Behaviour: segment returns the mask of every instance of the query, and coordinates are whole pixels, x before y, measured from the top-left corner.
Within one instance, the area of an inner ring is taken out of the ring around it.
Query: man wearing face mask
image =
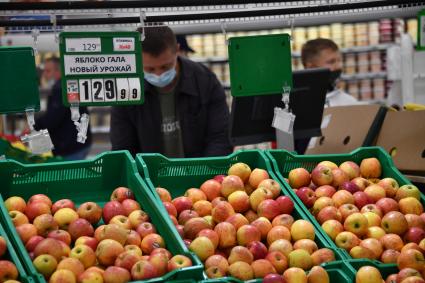
[[[331,73],[328,92],[326,98],[326,106],[341,106],[357,104],[357,100],[352,96],[337,88],[336,84],[341,75],[342,63],[342,57],[337,45],[332,40],[321,38],[308,41],[302,47],[301,55],[302,63],[306,69],[313,68],[326,68],[330,69]]]
[[[158,152],[170,157],[192,157],[226,155],[232,151],[228,136],[229,111],[226,103],[224,91],[216,77],[209,69],[202,65],[191,61],[189,59],[178,56],[179,47],[174,34],[169,27],[162,26],[160,27],[144,27],[145,38],[142,44],[143,54],[143,64],[145,80],[144,87],[145,101],[143,105],[113,107],[111,113],[111,141],[113,150],[127,149],[133,154],[144,152]]]
[[[36,118],[35,123],[35,127],[37,130],[42,129],[48,129],[54,148],[53,152],[55,156],[60,156],[67,160],[75,160],[84,159],[89,152],[91,144],[91,135],[90,126],[87,132],[87,138],[84,144],[77,142],[77,130],[71,118],[71,113],[69,107],[65,107],[62,102],[60,60],[56,57],[52,57],[45,60],[44,64],[43,77],[46,79],[48,87],[52,89],[47,100],[47,108],[45,113],[41,116]],[[80,114],[89,112],[86,107],[80,107]]]

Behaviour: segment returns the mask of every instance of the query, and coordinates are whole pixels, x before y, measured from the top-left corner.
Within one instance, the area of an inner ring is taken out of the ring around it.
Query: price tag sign
[[[62,79],[62,93],[64,105],[69,106],[71,102],[77,101],[83,106],[102,106],[123,105],[140,104],[144,103],[143,82],[142,48],[139,32],[64,32],[60,34],[60,51]]]

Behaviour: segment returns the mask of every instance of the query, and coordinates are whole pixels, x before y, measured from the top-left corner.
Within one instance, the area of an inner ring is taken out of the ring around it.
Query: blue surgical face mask
[[[151,84],[157,87],[162,88],[170,84],[174,79],[176,75],[176,71],[174,67],[169,70],[165,72],[160,75],[159,76],[151,73],[145,72],[144,74],[144,78]]]

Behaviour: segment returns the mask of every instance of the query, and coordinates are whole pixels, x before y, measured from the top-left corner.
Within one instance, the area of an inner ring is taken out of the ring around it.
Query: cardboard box
[[[342,153],[348,153],[361,146],[369,146],[373,145],[385,117],[386,108],[378,105],[355,105],[351,106],[341,106],[325,108],[322,123],[322,137],[312,138],[305,154],[319,154]]]

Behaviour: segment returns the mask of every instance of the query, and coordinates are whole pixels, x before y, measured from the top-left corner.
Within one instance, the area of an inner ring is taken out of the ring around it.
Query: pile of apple
[[[102,209],[96,202],[84,202],[77,209],[73,201],[69,199],[61,199],[52,204],[50,198],[43,194],[33,195],[26,203],[23,198],[16,196],[6,199],[5,204],[14,225],[31,258],[36,269],[41,274],[51,283],[86,283],[90,282],[103,283],[123,283],[133,280],[139,280],[157,277],[175,269],[192,265],[191,260],[182,254],[173,256],[165,247],[164,239],[157,233],[155,227],[149,221],[149,217],[141,208],[130,189],[123,187],[119,187],[114,190],[109,200]],[[99,225],[102,219],[104,224]]]
[[[246,163],[236,163],[229,168],[227,176],[220,175],[206,181],[198,188],[188,188],[184,195],[173,199],[167,189],[158,186],[156,190],[177,230],[187,246],[203,261],[208,278],[218,278],[230,276],[243,280],[249,280],[255,278],[263,278],[264,282],[285,282],[289,283],[318,282],[325,283],[330,281],[326,270],[319,266],[321,263],[335,260],[333,251],[326,248],[319,249],[315,241],[315,231],[313,225],[309,222],[301,219],[295,221],[291,214],[295,205],[289,197],[281,195],[281,188],[278,182],[270,178],[266,170],[256,168],[252,170]],[[308,274],[304,271],[311,270]]]
[[[424,273],[421,274],[418,270],[411,268],[402,268],[399,272],[390,275],[386,278],[385,283],[425,283],[424,277]],[[380,272],[376,267],[370,266],[363,266],[357,271],[356,276],[356,283],[361,283],[365,282],[372,283],[380,283],[384,282],[384,281]]]
[[[20,283],[17,280],[19,274],[17,269],[13,262],[10,261],[2,258],[6,255],[7,251],[7,243],[4,237],[0,236],[0,283]]]
[[[397,263],[400,269],[407,267],[422,267],[417,269],[420,273],[425,267],[424,255],[425,249],[425,215],[423,206],[420,200],[420,190],[415,186],[410,184],[401,186],[392,178],[381,178],[382,168],[378,158],[367,158],[362,160],[360,166],[354,162],[350,161],[344,162],[338,166],[334,163],[329,161],[322,161],[312,170],[311,175],[305,168],[297,168],[290,171],[287,180],[300,199],[315,217],[325,231],[338,247],[345,249],[354,258],[365,258],[376,259],[386,263]]]

